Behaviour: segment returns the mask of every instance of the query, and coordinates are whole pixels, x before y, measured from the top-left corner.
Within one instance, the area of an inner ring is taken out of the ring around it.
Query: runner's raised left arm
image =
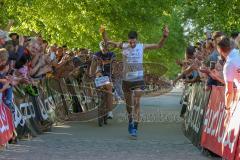
[[[145,50],[150,49],[148,50],[153,49],[157,49],[162,48],[169,34],[169,30],[167,26],[166,25],[163,29],[163,36],[160,40],[159,43],[153,44],[144,44],[144,48]]]

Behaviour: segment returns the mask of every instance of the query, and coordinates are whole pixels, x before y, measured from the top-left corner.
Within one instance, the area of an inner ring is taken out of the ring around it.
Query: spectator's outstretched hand
[[[210,71],[210,75],[212,79],[216,80],[224,84],[225,83],[223,78],[221,76],[220,72],[219,72],[215,69],[214,69]]]
[[[23,77],[20,81],[22,83],[31,84],[31,80],[27,78]]]
[[[191,66],[192,70],[196,70],[194,71],[198,70],[199,66],[195,63],[194,62]]]
[[[210,72],[211,71],[207,68],[201,67],[199,70],[202,76],[207,77],[209,76]]]
[[[204,58],[203,54],[201,52],[197,51],[198,52],[195,56],[197,60],[203,60]]]
[[[9,84],[11,84],[13,86],[17,85],[19,82],[19,78],[12,76],[7,76],[6,79],[8,80]]]

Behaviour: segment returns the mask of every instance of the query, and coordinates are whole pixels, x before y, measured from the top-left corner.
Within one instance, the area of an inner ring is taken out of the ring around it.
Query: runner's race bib
[[[131,80],[138,79],[142,79],[143,77],[143,71],[136,71],[134,72],[130,72],[126,73],[126,80]]]
[[[139,43],[134,47],[136,48],[132,48],[128,43],[124,43],[123,46],[123,71],[124,77],[123,79],[128,81],[141,80],[143,79],[143,74],[144,76],[143,69],[143,64],[142,66],[143,60],[143,53],[144,45],[140,43]]]
[[[108,76],[101,76],[103,77],[99,77],[95,79],[95,83],[96,87],[101,87],[105,85],[110,84],[110,81]]]

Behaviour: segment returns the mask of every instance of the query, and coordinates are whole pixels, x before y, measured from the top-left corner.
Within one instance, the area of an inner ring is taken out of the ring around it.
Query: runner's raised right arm
[[[121,50],[122,46],[122,43],[120,42],[115,42],[111,41],[107,35],[105,27],[102,25],[101,24],[100,30],[99,30],[102,35],[103,39],[106,44],[108,44],[112,45],[112,47],[116,48],[120,48]]]

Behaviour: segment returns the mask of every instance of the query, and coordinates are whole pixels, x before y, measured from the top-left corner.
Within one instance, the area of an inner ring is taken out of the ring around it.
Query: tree
[[[182,4],[181,3],[182,14],[183,21],[186,25],[189,21],[193,27],[192,32],[191,30],[190,34],[193,38],[202,37],[204,29],[210,29],[211,31],[215,31],[217,30],[222,31],[226,33],[229,33],[233,31],[240,30],[240,25],[239,16],[240,10],[239,6],[240,2],[239,0],[225,0],[227,1],[215,0],[208,1],[204,0],[186,0],[181,2]]]
[[[112,39],[122,41],[127,39],[127,33],[131,30],[137,30],[140,34],[140,40],[144,42],[154,42],[159,41],[162,33],[162,28],[164,24],[168,24],[171,32],[168,40],[164,49],[146,54],[145,61],[160,63],[171,69],[168,71],[168,75],[172,76],[176,74],[177,70],[172,71],[172,67],[176,70],[175,60],[174,59],[183,55],[184,47],[185,43],[183,35],[183,31],[182,22],[176,13],[174,0],[165,1],[157,0],[139,0],[141,1],[131,0],[122,1],[114,0],[32,0],[4,0],[2,12],[7,13],[3,16],[1,16],[1,21],[5,23],[7,18],[14,18],[16,22],[14,30],[22,34],[32,34],[33,32],[40,33],[51,43],[56,43],[61,45],[66,44],[70,47],[79,47],[90,48],[93,50],[98,50],[98,44],[101,39],[98,29],[101,24],[105,24]],[[158,72],[162,74],[161,67]]]

